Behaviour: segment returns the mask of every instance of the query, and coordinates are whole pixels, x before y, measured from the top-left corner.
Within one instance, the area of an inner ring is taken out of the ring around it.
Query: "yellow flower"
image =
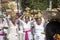
[[[12,9],[17,8],[17,4],[13,1],[11,2],[9,2],[8,7]]]

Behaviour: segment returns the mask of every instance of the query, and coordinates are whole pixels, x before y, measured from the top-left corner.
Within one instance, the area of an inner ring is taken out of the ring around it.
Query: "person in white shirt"
[[[10,10],[6,10],[5,14],[2,16],[4,16],[3,20],[4,32],[4,38],[7,39],[8,31],[9,23],[8,25],[7,17],[9,19],[11,17],[9,11]]]
[[[0,23],[0,40],[4,40],[3,35],[4,37],[3,30],[3,25],[4,24]]]
[[[25,16],[25,21],[21,20],[21,17],[19,20],[21,24],[22,22],[23,32],[23,40],[32,40],[33,39],[31,31],[31,21],[28,19],[30,19],[29,16]]]
[[[33,23],[34,29],[35,31],[34,36],[34,40],[45,40],[44,28],[45,21],[43,17],[36,17],[36,21],[34,22]]]
[[[3,35],[4,37],[3,32],[3,25],[2,21],[3,23],[2,18],[0,18],[0,40],[3,40]],[[2,10],[2,6],[0,4],[0,16],[2,15],[1,8]]]
[[[9,39],[7,40],[19,40],[18,31],[18,25],[17,25],[15,17],[12,17],[11,20],[8,20],[9,22],[8,34],[7,38]]]
[[[18,24],[19,30],[19,39],[22,40],[23,40],[23,29],[22,24],[18,19],[20,16],[18,12],[16,15],[16,23]]]

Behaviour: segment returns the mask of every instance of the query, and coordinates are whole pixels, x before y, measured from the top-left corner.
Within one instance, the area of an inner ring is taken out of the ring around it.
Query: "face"
[[[16,15],[16,19],[20,18],[18,17],[20,16]]]
[[[42,20],[41,19],[37,19],[36,21],[38,25],[40,25]]]
[[[29,20],[29,18],[25,18],[25,22],[28,22]]]
[[[16,18],[14,18],[16,17],[12,18],[12,22],[15,23],[16,22]]]
[[[19,13],[16,13],[16,19],[20,18],[19,17]]]
[[[10,15],[11,11],[6,11],[6,16]]]
[[[6,16],[10,15],[8,14],[10,13],[6,12]]]

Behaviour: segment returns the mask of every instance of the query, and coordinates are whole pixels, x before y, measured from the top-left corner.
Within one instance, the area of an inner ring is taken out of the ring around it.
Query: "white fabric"
[[[0,40],[4,40],[2,35],[1,37],[0,35]]]
[[[0,40],[3,40],[3,36],[0,36]],[[0,31],[0,34],[3,34],[3,30],[1,30]],[[1,29],[1,27],[4,25],[0,24],[0,28]]]
[[[4,28],[3,27],[3,24],[1,22],[0,24],[0,29]],[[3,30],[0,30],[0,34],[3,34]],[[0,36],[0,40],[3,40],[3,36]]]
[[[9,27],[7,22],[6,18],[2,18],[4,19],[3,24],[4,27]]]
[[[3,23],[3,27],[9,27],[7,22],[6,18],[2,18],[4,19]],[[8,33],[8,29],[4,29],[4,32],[7,33]]]
[[[0,24],[0,29],[2,29],[3,28],[3,24],[1,22]]]
[[[17,28],[18,30],[18,25],[17,24],[15,25],[14,26],[10,20],[10,25],[8,37],[9,40],[19,40],[18,35],[17,31],[18,32]]]
[[[19,30],[19,34],[20,35],[19,38],[20,38],[20,40],[23,40],[23,28],[21,22],[20,23],[18,19],[16,21],[17,24],[18,24],[19,27],[21,29]],[[19,23],[19,24],[18,23]]]
[[[3,34],[3,30],[2,31],[1,29],[0,34]]]
[[[19,21],[20,21],[22,25],[23,31],[26,31],[31,30],[31,22],[30,21],[27,23],[26,23],[23,21],[19,19]],[[31,32],[28,32],[28,39],[31,40],[32,40],[33,37],[32,36]],[[23,40],[25,40],[25,32],[23,32]]]
[[[2,29],[3,28],[2,19],[1,17],[0,19],[0,29]],[[3,34],[3,30],[0,30],[0,34]],[[0,40],[3,40],[3,36],[0,36]],[[0,14],[1,16],[1,12]]]
[[[24,30],[24,31],[31,30],[31,22],[26,23],[23,21],[19,19],[19,20],[22,24],[22,26]]]
[[[43,19],[42,22],[39,26],[36,22],[32,23],[34,24],[35,31],[34,38],[36,40],[45,40],[45,34],[41,34],[44,33],[44,29],[43,24],[44,26]]]

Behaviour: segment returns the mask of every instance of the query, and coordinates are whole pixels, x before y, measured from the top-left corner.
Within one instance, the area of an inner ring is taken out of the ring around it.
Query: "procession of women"
[[[37,10],[32,10],[29,7],[26,7],[25,11],[24,12],[22,10],[17,10],[17,4],[15,2],[12,1],[12,2],[9,2],[8,7],[9,7],[9,9],[6,9],[6,12],[5,11],[3,15],[1,10],[2,10],[2,6],[0,5],[0,40],[55,40],[56,39],[57,40],[57,39],[60,40],[60,37],[59,36],[60,36],[60,34],[59,33],[57,33],[58,32],[56,28],[56,31],[55,32],[58,34],[55,34],[53,35],[53,34],[51,30],[52,28],[50,28],[55,26],[50,26],[49,22],[50,22],[49,19],[45,19],[44,15],[42,13],[40,9],[37,9]],[[55,24],[52,24],[52,22],[51,22],[51,25],[54,25],[57,26],[57,24],[56,25]],[[50,32],[53,36],[47,36],[50,35]],[[53,28],[53,33],[55,29]],[[58,26],[60,26],[59,23]],[[49,25],[47,25],[48,23]],[[54,23],[55,21],[53,22]],[[56,36],[58,36],[56,37]],[[59,39],[58,38],[59,37]],[[46,16],[46,15],[45,15]],[[57,23],[57,22],[56,22]],[[57,27],[56,27],[57,28]],[[57,32],[56,31],[57,31]],[[53,39],[52,39],[53,38]]]

